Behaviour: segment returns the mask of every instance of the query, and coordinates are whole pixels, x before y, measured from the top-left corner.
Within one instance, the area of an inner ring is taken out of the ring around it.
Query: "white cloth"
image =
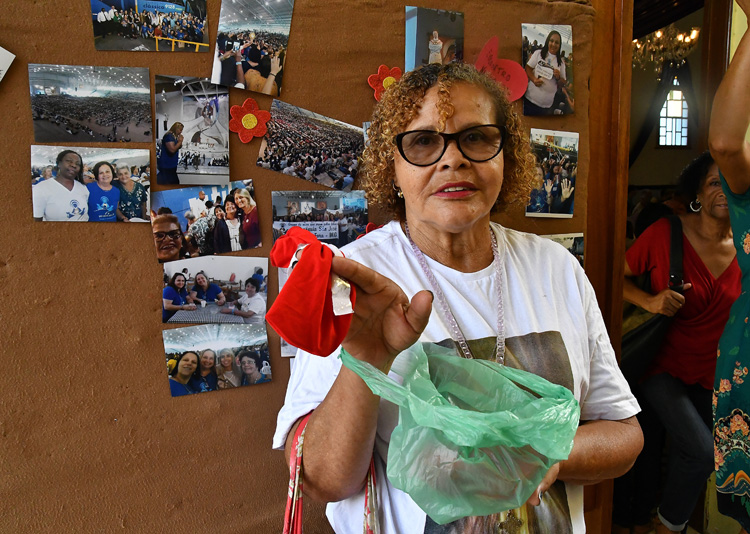
[[[105,12],[101,11],[100,11],[97,16],[97,22],[102,23],[107,21],[108,20],[106,15]]]
[[[238,251],[242,249],[240,241],[240,229],[241,225],[237,219],[232,220],[228,219],[226,221],[229,233],[231,248],[232,251]],[[231,222],[236,220],[236,223]]]
[[[506,332],[506,364],[528,370],[571,389],[581,406],[581,420],[620,420],[637,414],[639,407],[618,367],[593,290],[578,262],[566,249],[550,240],[493,225],[505,266],[505,274],[502,282]],[[493,264],[476,273],[460,273],[426,258],[467,340],[489,339],[489,346],[495,347],[497,299]],[[398,283],[409,298],[429,286],[399,224],[393,222],[342,248],[346,256],[373,268]],[[335,354],[324,359],[299,350],[292,370],[284,405],[279,413],[272,447],[283,450],[288,431],[297,419],[317,407],[333,384],[342,364]],[[385,462],[390,435],[398,420],[398,407],[381,400],[375,446],[378,496],[383,534],[410,534],[423,532],[426,516],[408,496],[387,482]],[[546,522],[540,531],[578,534],[585,533],[582,486],[560,483],[558,496],[570,511],[570,518],[547,493],[543,502],[554,525]],[[327,506],[327,515],[336,533],[361,532],[364,506],[364,491],[356,496]],[[435,305],[420,341],[438,342],[450,339],[450,333]],[[545,512],[540,510],[536,517],[539,521]]]
[[[262,296],[257,293],[251,297],[245,294],[237,300],[241,307],[241,311],[246,312],[250,311],[254,312],[254,315],[248,318],[244,318],[244,323],[258,324],[264,322],[264,316],[266,312],[266,302]]]
[[[524,97],[537,106],[544,108],[550,108],[554,102],[554,98],[558,88],[557,81],[553,76],[549,79],[544,76],[544,73],[556,68],[560,70],[560,79],[567,79],[565,65],[564,61],[558,62],[557,57],[548,52],[546,59],[541,58],[541,49],[534,52],[527,63],[528,66],[534,69],[537,76],[542,78],[543,84],[539,87],[529,80],[527,91]]]
[[[89,190],[78,181],[74,181],[73,189],[69,190],[55,179],[47,179],[32,187],[33,212],[34,218],[41,218],[45,221],[89,221],[88,206]]]

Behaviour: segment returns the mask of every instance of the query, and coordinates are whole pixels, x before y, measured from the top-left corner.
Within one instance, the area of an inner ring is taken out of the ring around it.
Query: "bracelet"
[[[276,74],[272,73],[270,73],[269,76],[273,76],[276,77]]]
[[[236,65],[240,65],[243,63],[240,61],[236,61],[235,65],[236,63]]]
[[[235,309],[232,309],[231,311],[232,315],[235,315]]]

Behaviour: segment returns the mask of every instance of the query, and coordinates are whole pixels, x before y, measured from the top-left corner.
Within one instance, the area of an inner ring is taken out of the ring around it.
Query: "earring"
[[[697,198],[695,200],[690,202],[689,206],[691,210],[692,211],[696,213],[700,212],[702,208],[702,206],[700,202]],[[697,207],[693,205],[695,204],[693,203],[697,204]]]
[[[394,191],[396,191],[398,198],[403,199],[404,197],[402,190],[395,185],[395,182],[392,182],[392,187]]]

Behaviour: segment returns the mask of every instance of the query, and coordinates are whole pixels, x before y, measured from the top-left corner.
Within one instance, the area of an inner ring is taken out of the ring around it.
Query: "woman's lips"
[[[449,183],[440,188],[434,195],[443,198],[462,198],[472,194],[477,189],[472,183]]]

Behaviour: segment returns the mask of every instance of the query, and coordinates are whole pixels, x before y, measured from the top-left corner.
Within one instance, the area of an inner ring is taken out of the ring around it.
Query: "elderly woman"
[[[112,183],[115,176],[114,166],[108,162],[103,161],[97,163],[94,167],[93,171],[96,181],[87,185],[89,192],[88,204],[89,206],[89,221],[113,222],[117,221],[117,210],[120,198],[120,192]]]
[[[581,405],[581,421],[569,459],[554,465],[526,504],[540,505],[540,494],[551,490],[538,511],[526,505],[524,515],[514,511],[512,520],[527,516],[540,532],[584,532],[582,485],[621,475],[631,466],[643,443],[635,416],[638,407],[619,369],[591,286],[576,259],[563,248],[543,238],[510,230],[490,221],[491,212],[526,198],[533,168],[528,139],[504,92],[492,79],[467,64],[430,65],[407,73],[385,92],[373,115],[362,171],[369,200],[385,207],[396,220],[343,248],[346,258],[333,258],[333,270],[357,286],[357,298],[351,325],[342,346],[354,357],[387,372],[400,352],[418,341],[464,346],[455,356],[490,359],[529,371],[569,388]],[[374,396],[364,382],[335,357],[321,358],[299,350],[279,417],[273,446],[288,452],[300,418],[312,410],[304,440],[305,493],[328,504],[327,514],[337,533],[361,531],[365,480],[373,458],[380,522],[386,532],[432,532],[437,526],[406,494],[394,489],[385,476],[389,439],[398,419],[397,407]],[[461,533],[466,525],[498,521],[494,516],[462,519],[450,527]],[[433,297],[443,305],[432,307]]]
[[[169,380],[171,392],[172,396],[180,396],[198,392],[192,388],[189,383],[199,364],[198,354],[193,351],[188,351],[181,354],[178,358],[175,365],[170,373]]]
[[[747,490],[747,478],[740,475],[750,473],[750,453],[747,448],[748,428],[750,421],[750,383],[747,378],[750,361],[750,345],[747,318],[750,314],[750,202],[750,145],[745,138],[750,122],[750,31],[746,30],[740,41],[731,63],[714,99],[709,132],[709,146],[723,177],[722,188],[729,204],[729,213],[738,263],[742,273],[742,292],[730,311],[730,318],[721,337],[713,387],[715,465],[718,508],[721,513],[731,516],[742,525],[744,534],[750,531],[750,497]],[[746,17],[750,20],[750,0],[736,0]]]
[[[222,313],[236,315],[243,317],[245,323],[263,324],[266,311],[266,300],[259,294],[261,283],[256,279],[251,277],[246,280],[245,285],[245,294],[236,301],[237,308],[228,309],[224,308],[220,309]]]
[[[190,297],[194,300],[203,300],[211,302],[215,301],[217,305],[221,306],[227,301],[221,289],[217,284],[209,282],[207,276],[204,271],[200,271],[196,274],[195,283],[191,289]]]
[[[664,343],[651,368],[638,386],[640,397],[653,412],[671,438],[667,476],[658,509],[657,533],[680,532],[685,526],[713,468],[713,439],[711,433],[711,399],[716,363],[716,349],[731,306],[740,291],[740,273],[732,240],[727,199],[721,188],[718,168],[707,151],[689,164],[678,179],[682,197],[688,199],[689,211],[680,217],[683,229],[683,258],[684,284],[680,293],[668,287],[670,263],[670,222],[663,218],[647,228],[627,251],[624,272],[626,277],[623,290],[624,299],[650,312],[674,317],[666,334]],[[651,293],[639,289],[630,277],[650,273]],[[658,469],[650,469],[652,485],[658,485]],[[647,432],[647,451],[656,437]],[[644,517],[639,517],[636,524],[644,524]],[[642,506],[650,511],[652,502]]]
[[[117,166],[117,179],[114,183],[120,194],[119,206],[117,212],[118,220],[128,222],[134,218],[138,218],[146,220],[148,215],[147,206],[148,194],[143,186],[132,179],[131,170],[127,165],[123,164]]]
[[[261,246],[261,238],[257,206],[247,189],[238,189],[234,196],[237,207],[241,210],[242,214],[241,218],[242,230],[245,240],[245,244],[242,248],[255,248]]]
[[[184,310],[196,310],[196,305],[192,303],[192,298],[187,294],[186,285],[186,276],[181,272],[177,272],[172,277],[167,285],[163,290],[163,298],[162,319],[165,324],[177,311]]]
[[[263,361],[258,353],[254,351],[241,351],[237,357],[239,361],[242,372],[242,380],[241,385],[254,385],[271,381],[267,376],[261,373],[261,370],[263,366]]]

